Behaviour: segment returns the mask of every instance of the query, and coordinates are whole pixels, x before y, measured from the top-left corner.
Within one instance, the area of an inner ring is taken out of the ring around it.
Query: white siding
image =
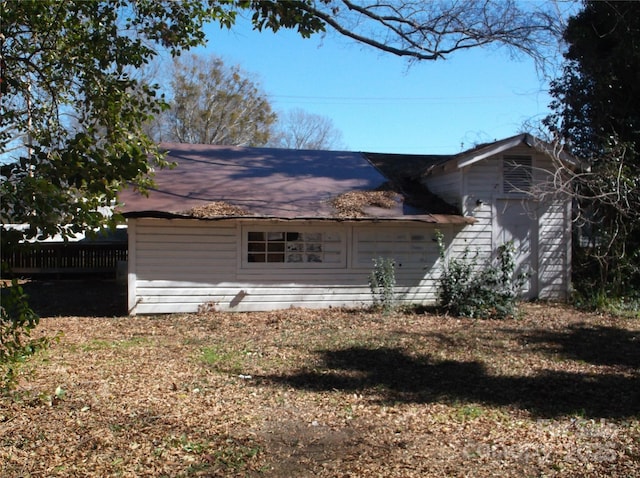
[[[557,203],[549,206],[541,215],[539,221],[540,232],[539,241],[539,262],[538,267],[539,289],[539,299],[568,299],[569,286],[571,278],[571,235],[570,224],[571,216],[570,203]]]
[[[300,225],[293,223],[273,223],[266,227],[303,231],[323,228],[337,231],[344,239],[345,264],[338,267],[314,267],[313,263],[301,268],[301,264],[249,264],[243,260],[243,232],[248,224],[228,221],[170,220],[145,218],[129,220],[130,243],[129,284],[130,290],[129,309],[131,314],[152,314],[196,311],[205,304],[219,310],[242,311],[269,310],[296,307],[320,308],[334,306],[360,306],[373,303],[368,281],[373,265],[373,258],[381,256],[396,259],[396,295],[402,303],[431,303],[436,299],[438,251],[434,238],[436,229],[434,225],[418,223],[368,225],[361,223],[339,223],[319,222]],[[444,231],[449,241],[452,236],[452,229],[449,225]]]
[[[440,191],[444,188],[449,188],[449,191],[457,191],[457,196],[453,198],[449,196],[448,202],[455,203],[461,208],[463,214],[474,218],[477,222],[467,225],[455,235],[448,251],[448,255],[462,255],[467,248],[473,254],[478,252],[487,259],[491,257],[493,244],[492,237],[493,201],[498,183],[498,160],[490,159],[462,169],[455,173],[447,172],[442,175],[430,176],[426,179],[426,183],[430,190],[442,197]]]
[[[476,218],[476,222],[463,228],[454,238],[448,254],[461,254],[467,247],[472,253],[478,252],[489,260],[495,257],[497,248],[502,244],[503,233],[499,230],[505,199],[515,197],[504,194],[502,184],[502,163],[504,156],[515,155],[533,156],[534,195],[537,187],[548,192],[553,186],[553,165],[550,159],[523,145],[460,169],[457,173],[449,171],[428,176],[424,181],[430,190],[453,204],[461,205],[462,214]],[[532,229],[529,234],[532,241],[531,272],[536,275],[531,280],[532,290],[529,295],[544,299],[566,299],[570,288],[571,213],[569,203],[558,197],[551,205],[543,205],[523,193],[515,201],[521,203],[522,209],[532,216]]]
[[[478,251],[481,257],[488,261],[493,255],[492,226],[495,213],[494,204],[499,174],[499,161],[493,157],[470,166],[461,169],[463,214],[474,217],[475,223],[466,227],[455,239],[453,247],[454,251],[459,252],[468,247],[474,251]]]

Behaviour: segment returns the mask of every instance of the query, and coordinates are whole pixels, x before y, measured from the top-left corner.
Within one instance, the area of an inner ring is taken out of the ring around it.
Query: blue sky
[[[448,60],[408,64],[407,60],[369,48],[334,34],[303,39],[293,31],[281,30],[275,34],[270,31],[254,32],[248,22],[240,20],[230,31],[211,24],[207,29],[208,46],[194,51],[199,54],[211,53],[222,57],[227,64],[238,64],[259,82],[277,111],[297,108],[329,117],[342,133],[345,150],[423,154],[451,154],[472,147],[478,143],[504,138],[522,132],[524,123],[538,121],[545,116],[550,99],[546,91],[547,87],[538,77],[533,61],[526,58],[513,60],[505,50],[477,49],[456,54]]]

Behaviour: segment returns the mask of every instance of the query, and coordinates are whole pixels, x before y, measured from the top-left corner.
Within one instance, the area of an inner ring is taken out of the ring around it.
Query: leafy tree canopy
[[[262,2],[142,0],[66,1],[50,0],[4,1],[0,2],[1,30],[0,35],[2,110],[0,114],[1,192],[0,223],[29,223],[28,236],[66,235],[103,223],[100,208],[111,204],[123,183],[132,182],[142,189],[149,185],[149,174],[164,163],[155,145],[143,132],[143,124],[165,107],[164,97],[158,95],[157,87],[135,80],[134,70],[148,63],[162,48],[177,56],[182,50],[204,43],[202,27],[205,21],[214,20],[227,27],[232,24],[238,11],[244,8],[254,8],[254,23],[262,28],[296,27],[303,36],[322,29],[322,22],[292,6],[287,9],[284,2]]]
[[[554,82],[552,92],[557,100],[552,105],[556,113],[551,124],[559,123],[563,136],[570,140],[573,151],[583,157],[596,159],[614,134],[620,140],[637,142],[640,137],[640,79],[637,74],[640,69],[640,4],[636,2],[620,2],[597,1],[585,3],[585,9],[570,19],[564,34],[568,49],[565,55],[566,61],[562,77]]]
[[[580,12],[569,21],[564,36],[568,45],[563,75],[553,83],[551,92],[555,99],[552,104],[553,114],[546,119],[546,124],[562,138],[573,153],[590,163],[591,171],[574,175],[575,194],[591,245],[576,255],[578,276],[585,282],[584,286],[592,293],[594,286],[603,293],[623,294],[633,289],[640,290],[640,155],[640,38],[640,2],[587,1]]]

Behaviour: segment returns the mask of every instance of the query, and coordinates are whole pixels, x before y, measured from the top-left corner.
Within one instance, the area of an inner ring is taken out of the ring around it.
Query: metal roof
[[[119,194],[119,211],[130,217],[190,217],[189,209],[212,203],[223,203],[244,209],[247,214],[210,217],[210,219],[227,219],[231,217],[270,218],[289,220],[294,219],[414,220],[438,223],[463,223],[474,221],[456,214],[454,209],[424,189],[419,200],[411,200],[416,191],[403,191],[402,185],[380,167],[380,160],[375,167],[362,152],[295,150],[176,143],[160,145],[167,153],[166,160],[177,163],[175,168],[156,171],[154,187],[146,198],[129,187]],[[348,192],[384,190],[391,189],[400,194],[393,207],[366,207],[363,217],[348,218],[337,214],[332,202],[337,197]]]

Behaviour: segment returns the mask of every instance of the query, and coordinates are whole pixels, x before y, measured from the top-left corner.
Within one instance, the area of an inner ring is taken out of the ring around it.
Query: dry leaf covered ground
[[[640,475],[640,321],[584,313],[560,306],[527,305],[523,318],[504,321],[477,321],[414,313],[384,315],[365,311],[329,310],[323,311],[289,310],[278,312],[243,314],[208,313],[196,315],[137,317],[64,316],[43,318],[39,332],[49,335],[61,333],[60,340],[32,363],[32,378],[23,381],[13,397],[0,400],[0,477],[109,476],[419,477],[442,476],[599,476],[630,477]]]

